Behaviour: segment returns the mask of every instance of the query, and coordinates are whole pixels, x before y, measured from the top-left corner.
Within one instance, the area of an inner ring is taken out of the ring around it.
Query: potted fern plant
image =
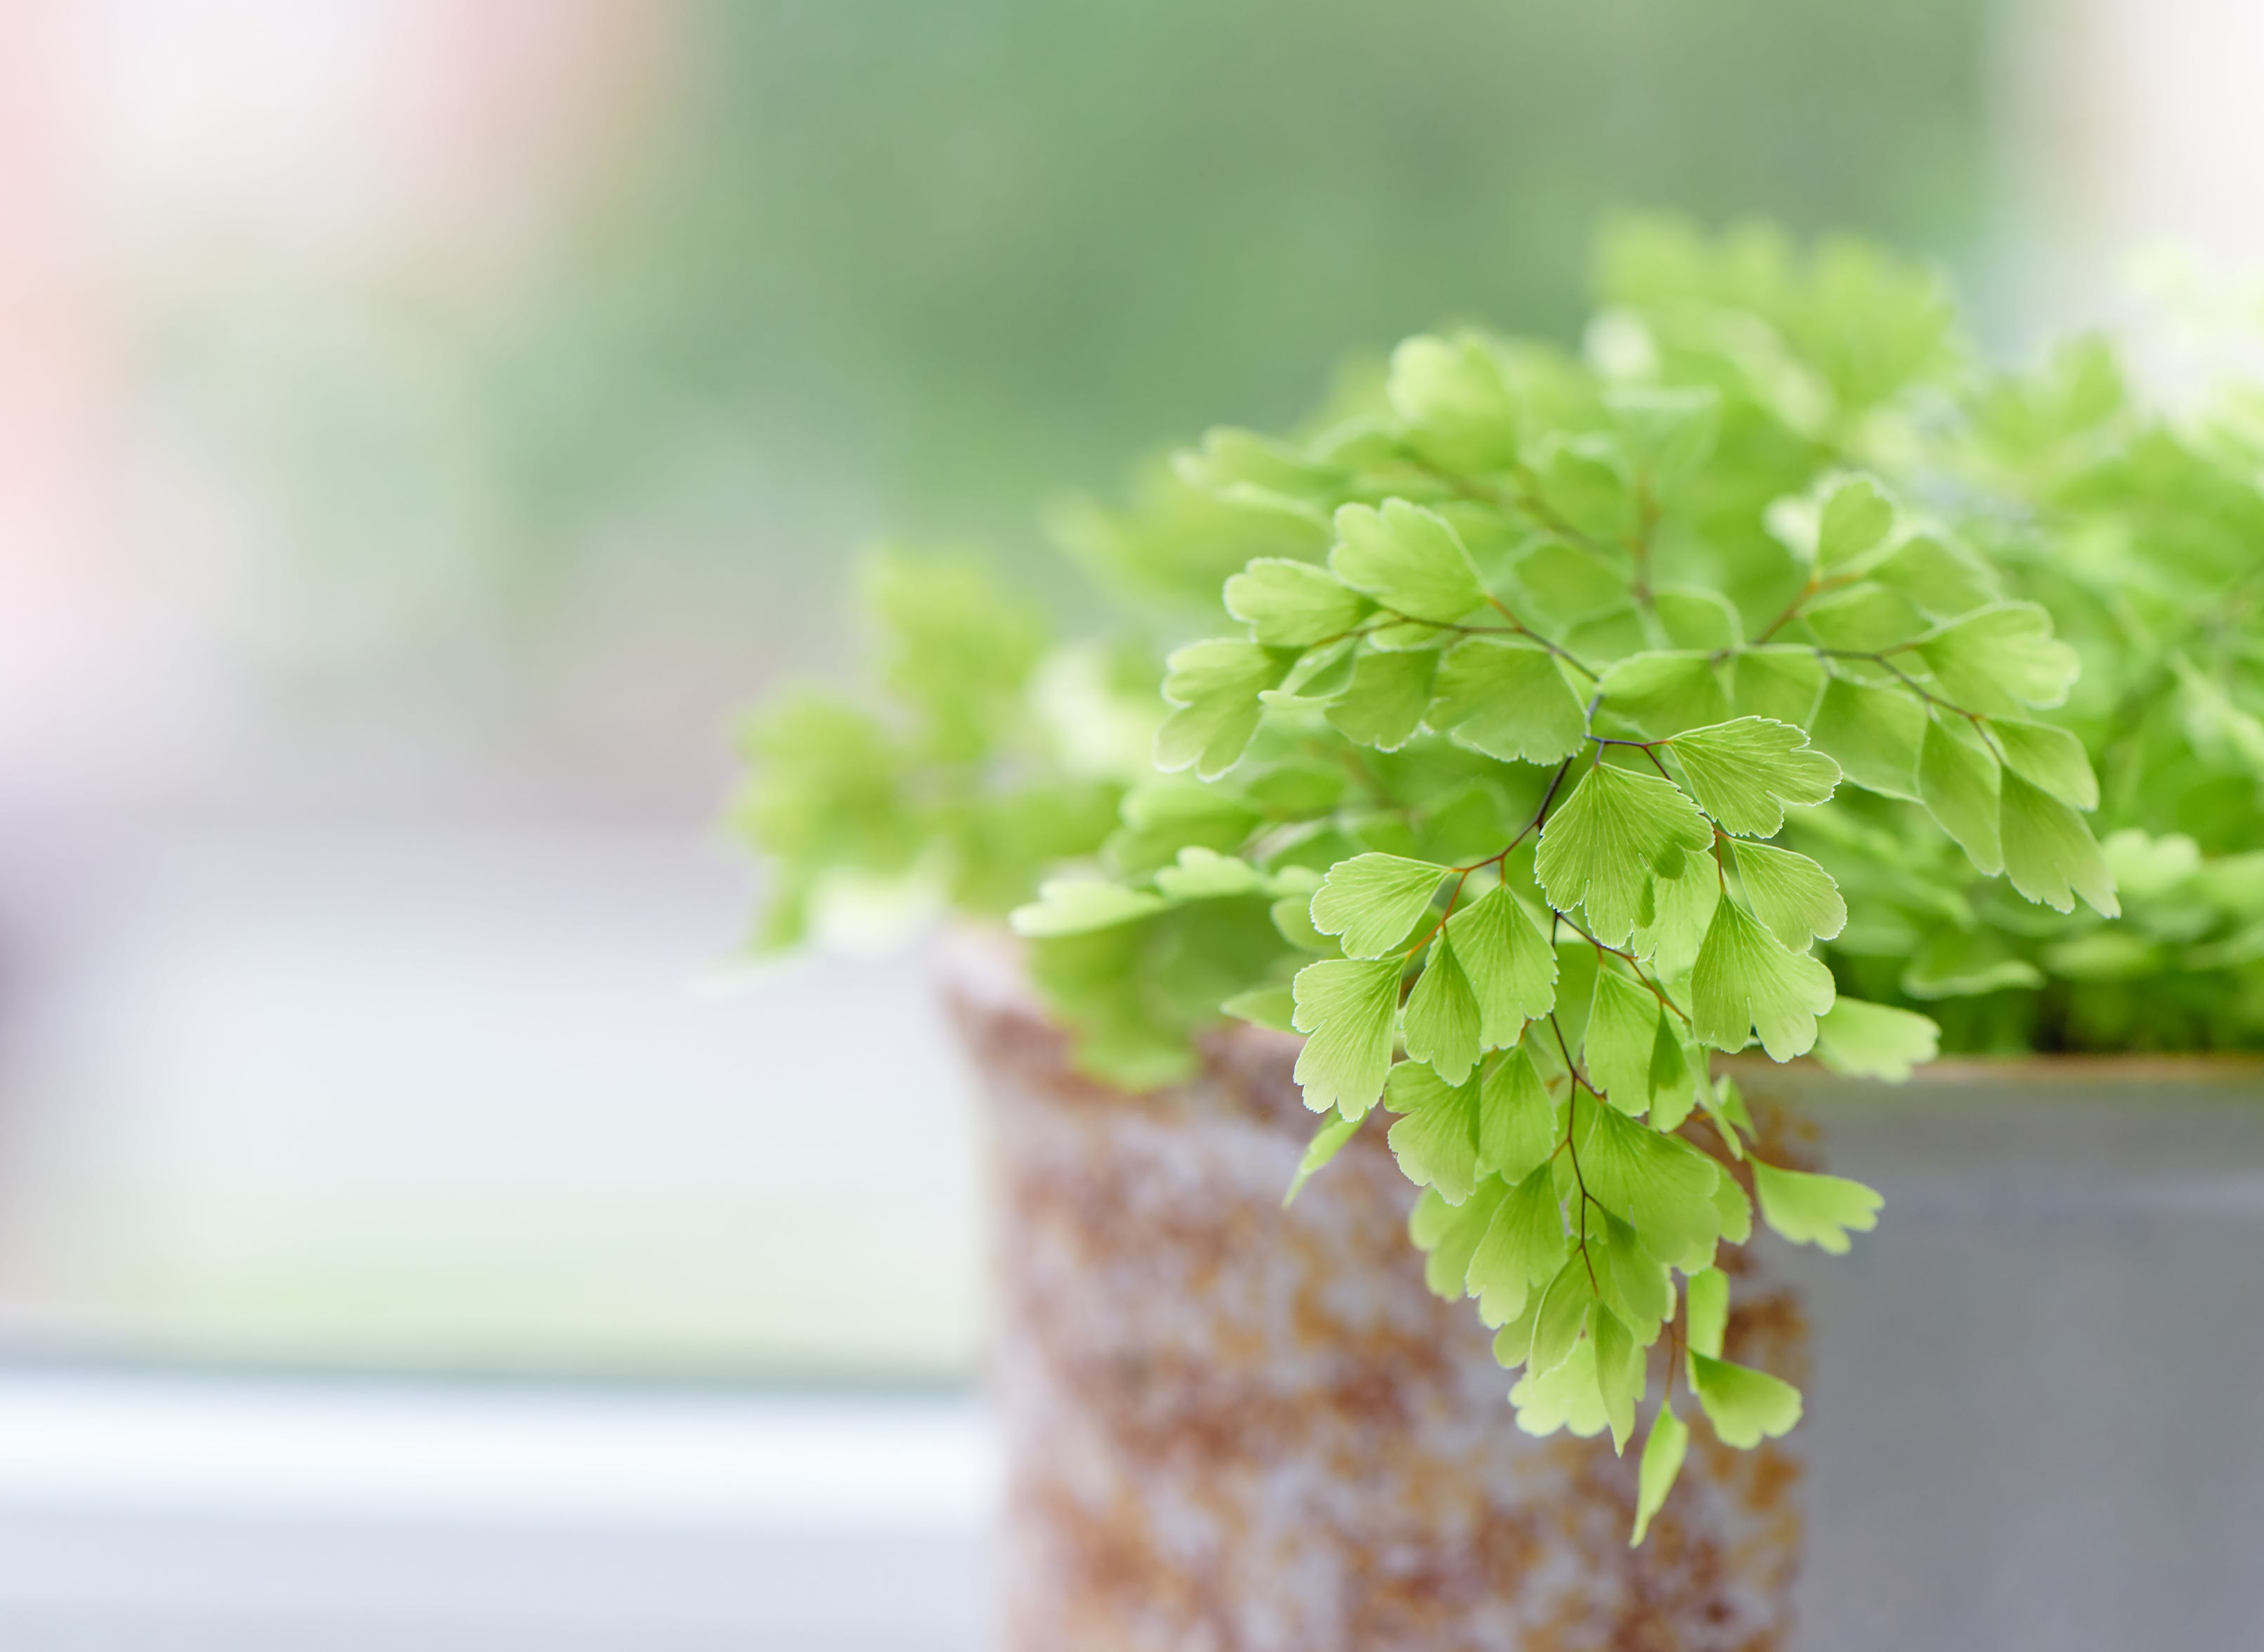
[[[961,946],[946,984],[995,1098],[1003,1293],[994,1370],[1012,1456],[1007,1623],[1018,1647],[1755,1647],[1784,1644],[1810,1527],[1796,1495],[1809,1317],[1844,1286],[1797,1264],[1794,1246],[1840,1253],[1878,1222],[1880,1194],[1835,1170],[1831,1115],[1949,1050],[1971,1054],[2242,1050],[2264,1040],[2264,855],[2254,848],[2264,728],[2254,714],[2264,577],[2264,424],[2248,409],[2179,424],[2140,404],[2102,342],[2077,341],[2027,374],[1981,366],[1936,276],[1864,246],[1643,221],[1606,237],[1599,311],[1578,351],[1475,332],[1415,337],[1289,434],[1217,431],[1144,479],[1130,508],[1065,511],[1061,537],[1121,600],[1111,635],[1055,648],[1027,601],[965,562],[894,561],[874,570],[886,708],[809,693],[758,717],[740,821],[773,869],[766,940],[794,944],[844,887],[884,880],[934,889],[995,938]],[[1973,1083],[2034,1083],[2024,1064]]]

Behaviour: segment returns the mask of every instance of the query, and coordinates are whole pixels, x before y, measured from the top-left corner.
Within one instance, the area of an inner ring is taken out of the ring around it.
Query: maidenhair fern
[[[781,936],[844,874],[925,877],[1029,937],[1031,972],[1095,1074],[1136,1086],[1186,1072],[1192,1033],[1224,1013],[1303,1034],[1295,1076],[1319,1122],[1291,1196],[1378,1112],[1417,1198],[1410,1224],[1431,1285],[1492,1327],[1520,1426],[1629,1438],[1644,1424],[1637,1539],[1674,1482],[1694,1406],[1723,1442],[1749,1447],[1798,1420],[1797,1391],[1723,1357],[1730,1281],[1717,1262],[1761,1221],[1787,1240],[1840,1252],[1877,1220],[1878,1196],[1854,1182],[1764,1162],[1744,1104],[1712,1057],[1745,1048],[1891,1079],[1935,1054],[1937,1011],[1965,1046],[2137,1042],[2119,1000],[2166,1005],[2157,1033],[2188,1045],[2264,1040],[2264,860],[2248,848],[2264,768],[2255,612],[2264,598],[2264,467],[2244,424],[2177,429],[2133,406],[2102,347],[2079,345],[2033,378],[1992,378],[1971,366],[1935,279],[1866,250],[1635,227],[1607,250],[1607,301],[1580,357],[1470,332],[1403,344],[1383,379],[1290,437],[1214,431],[1128,517],[1076,518],[1086,560],[1199,594],[1212,620],[1144,677],[1136,648],[1040,656],[1018,605],[963,569],[889,572],[899,716],[802,701],[760,721],[747,821],[781,868]],[[1153,706],[1152,764],[1123,755],[1142,701]]]

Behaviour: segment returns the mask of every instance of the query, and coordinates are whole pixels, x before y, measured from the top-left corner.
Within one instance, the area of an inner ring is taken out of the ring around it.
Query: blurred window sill
[[[952,1395],[829,1396],[20,1371],[0,1373],[0,1641],[15,1652],[113,1647],[394,1648],[809,1648],[813,1652],[961,1652],[982,1643],[983,1530],[997,1479],[991,1441],[976,1402]]]

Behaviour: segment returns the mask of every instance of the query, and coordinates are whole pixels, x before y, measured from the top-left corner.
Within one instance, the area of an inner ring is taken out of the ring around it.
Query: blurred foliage
[[[1699,8],[1643,0],[1573,7],[1498,0],[1421,0],[1384,10],[1340,0],[1165,1],[1128,8],[990,0],[946,7],[889,4],[720,5],[706,14],[702,91],[686,116],[683,149],[584,297],[599,326],[625,342],[606,378],[609,433],[633,444],[669,440],[659,404],[681,397],[748,403],[815,431],[879,484],[888,504],[954,532],[1012,529],[1041,488],[1113,479],[1125,453],[1217,417],[1280,423],[1313,399],[1316,365],[1462,314],[1564,337],[1581,314],[1586,249],[1599,210],[1623,199],[1675,205],[1714,218],[1760,211],[1798,228],[1851,224],[1935,251],[1965,246],[1978,223],[1985,13],[1974,0],[1926,0],[1899,8],[1758,0]],[[561,480],[586,460],[562,448]]]
[[[513,631],[580,649],[639,603],[673,608],[644,625],[712,654],[751,634],[793,663],[814,660],[835,634],[766,623],[776,614],[838,612],[843,547],[892,520],[1003,547],[1040,581],[1055,581],[1030,506],[1056,489],[1113,488],[1125,458],[1221,417],[1278,426],[1310,403],[1338,361],[1348,395],[1378,380],[1383,350],[1406,332],[1471,315],[1565,342],[1580,316],[1585,254],[1600,212],[1622,200],[1866,229],[1952,257],[1981,232],[1987,18],[1980,0],[1919,0],[1903,7],[1750,0],[1694,8],[1668,0],[1418,0],[1383,11],[1350,0],[1161,0],[1142,6],[715,0],[693,7],[687,79],[631,162],[527,273],[459,291],[447,270],[390,272],[356,288],[229,272],[217,306],[188,300],[166,344],[203,398],[198,428],[234,427],[272,461],[287,496],[270,648],[313,669],[468,659]],[[1064,509],[1054,525],[1089,538],[1092,520]]]

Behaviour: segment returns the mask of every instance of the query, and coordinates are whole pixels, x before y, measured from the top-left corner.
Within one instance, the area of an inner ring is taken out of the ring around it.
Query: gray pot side
[[[1808,1416],[1785,1443],[1732,1453],[1696,1421],[1683,1479],[1643,1550],[1627,1548],[1635,1471],[1607,1442],[1520,1434],[1474,1307],[1433,1298],[1404,1228],[1413,1195],[1374,1128],[1364,1132],[1284,1212],[1280,1200],[1313,1127],[1290,1078],[1296,1040],[1244,1028],[1206,1040],[1201,1075],[1180,1088],[1135,1097],[1081,1077],[1003,952],[962,945],[947,956],[944,987],[989,1104],[998,1302],[989,1371],[1008,1455],[998,1613],[1009,1652],[1760,1652],[1764,1648],[2119,1652],[2151,1645],[2264,1646],[2264,1431],[2246,1400],[2264,1364],[2264,1062],[2198,1059],[1947,1062],[1897,1088],[1740,1057],[1732,1065],[1782,1159],[1861,1177],[1886,1196],[1879,1229],[1836,1258],[1758,1237],[1742,1258],[1729,1353],[1801,1383]]]

